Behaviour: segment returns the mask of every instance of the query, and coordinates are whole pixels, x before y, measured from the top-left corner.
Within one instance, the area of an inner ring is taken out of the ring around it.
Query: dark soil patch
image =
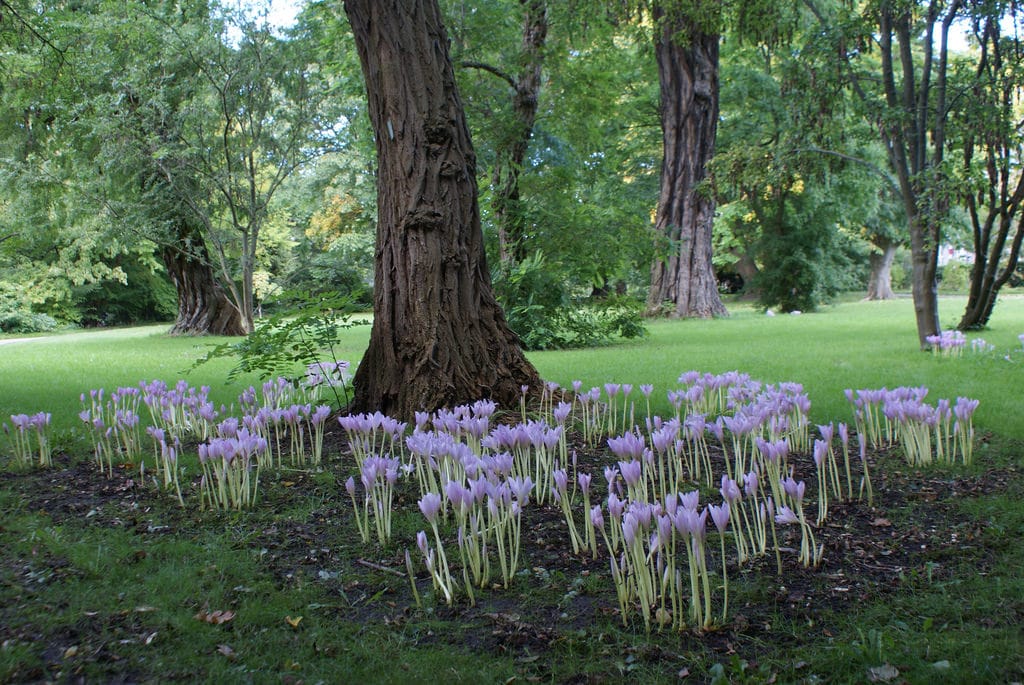
[[[983,569],[987,555],[979,542],[987,522],[963,516],[956,505],[959,499],[1021,488],[1020,468],[1006,467],[968,476],[908,469],[894,452],[870,456],[875,482],[875,501],[871,508],[862,502],[832,503],[829,520],[814,533],[826,550],[820,568],[803,569],[792,551],[784,554],[784,575],[777,577],[774,558],[756,559],[742,569],[730,568],[731,582],[749,585],[748,599],[731,606],[729,623],[714,632],[680,634],[671,652],[653,643],[627,656],[632,660],[673,662],[690,649],[725,660],[743,644],[745,658],[756,657],[757,645],[795,639],[773,629],[778,619],[808,625],[828,636],[833,616],[897,590],[909,574],[928,574],[929,578],[949,577],[961,556],[969,553]],[[240,547],[257,553],[282,591],[297,581],[318,583],[337,603],[322,610],[348,622],[398,627],[421,621],[405,570],[405,547],[414,551],[419,592],[426,596],[431,588],[411,540],[398,540],[384,547],[359,542],[348,497],[341,484],[349,474],[347,454],[343,468],[335,456],[324,467],[335,476],[295,471],[266,475],[258,508],[233,520]],[[559,508],[531,506],[525,513],[522,570],[509,589],[480,590],[474,607],[462,596],[453,608],[437,603],[426,610],[432,624],[439,621],[453,629],[418,629],[414,634],[419,644],[441,643],[472,651],[511,655],[531,669],[557,643],[586,638],[600,647],[605,633],[621,623],[603,552],[598,559],[570,553]],[[174,498],[142,483],[135,468],[121,468],[109,479],[92,464],[59,457],[53,470],[0,474],[0,487],[19,494],[27,511],[44,512],[55,524],[130,529],[136,536],[191,536],[227,515],[181,509]],[[116,641],[147,639],[132,615],[93,617],[75,624],[76,636],[48,634],[19,619],[19,606],[0,609],[0,643],[33,643],[49,664],[60,660],[67,643],[100,645],[90,659],[117,659]],[[26,602],[46,595],[37,579],[74,573],[66,560],[42,556],[24,560],[3,556],[1,573],[20,588]],[[611,457],[580,445],[577,449],[581,469],[593,473],[595,486],[604,482],[600,472]],[[790,549],[800,546],[795,529],[780,528],[780,545]],[[329,436],[325,454],[338,455],[344,445],[340,437]],[[409,491],[402,506],[415,512],[415,498]],[[537,664],[532,675],[543,678],[545,671]],[[581,674],[576,682],[593,681]]]

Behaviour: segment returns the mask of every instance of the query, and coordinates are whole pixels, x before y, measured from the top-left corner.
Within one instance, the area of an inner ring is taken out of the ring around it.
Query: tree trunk
[[[205,335],[241,336],[247,333],[242,317],[215,277],[201,233],[186,228],[180,232],[178,245],[163,247],[162,256],[165,266],[177,293],[178,309],[176,321],[169,332],[173,335]]]
[[[492,175],[493,198],[492,202],[494,221],[498,231],[500,256],[502,262],[520,262],[525,256],[526,221],[520,204],[519,178],[532,134],[537,112],[542,79],[543,51],[548,30],[546,0],[519,0],[525,9],[522,38],[522,72],[511,84],[514,88],[513,100],[514,128],[498,156]]]
[[[344,4],[354,35],[367,87],[370,118],[375,132],[378,160],[378,221],[375,264],[374,319],[370,342],[354,379],[356,411],[379,410],[403,419],[411,419],[416,411],[437,409],[487,397],[507,406],[517,403],[523,385],[531,394],[539,391],[541,379],[522,352],[492,292],[480,224],[473,148],[455,81],[437,1],[345,0]]]
[[[743,282],[741,299],[746,300],[755,300],[760,297],[760,289],[756,283],[759,269],[755,261],[747,249],[733,248],[728,252],[738,260],[733,264],[733,268],[738,275],[742,278]]]
[[[919,217],[912,217],[910,221],[910,233],[912,272],[912,292],[919,343],[922,349],[931,348],[926,338],[941,333],[938,307],[937,259],[940,229],[936,226],[929,227],[921,226]]]
[[[893,291],[891,272],[898,246],[896,242],[885,238],[875,240],[875,246],[882,252],[872,252],[869,257],[870,273],[866,300],[887,300],[896,298]]]
[[[661,114],[663,133],[663,160],[661,172],[661,187],[655,221],[656,234],[669,244],[669,254],[652,265],[650,290],[647,305],[648,315],[666,314],[675,317],[701,317],[726,316],[727,312],[720,299],[712,263],[712,226],[715,204],[712,194],[699,187],[707,176],[706,167],[713,154],[719,109],[718,63],[719,59],[719,35],[704,33],[690,24],[681,16],[655,7],[655,19],[659,28],[656,49],[661,95]]]
[[[993,241],[991,234],[996,217],[994,213],[989,215],[984,224],[984,243],[980,246],[976,238],[975,251],[975,262],[972,269],[969,295],[965,311],[957,327],[960,330],[975,330],[984,328],[990,319],[1000,290],[1009,280],[1016,270],[1024,236],[1024,226],[1019,219],[1009,249],[1005,248],[1011,232],[1012,218],[1019,210],[1019,202],[1004,204],[998,217],[999,226]],[[1000,267],[1003,255],[1007,250],[1009,254],[1006,264]],[[1024,189],[1024,179],[1020,179],[1018,188]],[[990,241],[993,243],[987,252],[984,248]]]

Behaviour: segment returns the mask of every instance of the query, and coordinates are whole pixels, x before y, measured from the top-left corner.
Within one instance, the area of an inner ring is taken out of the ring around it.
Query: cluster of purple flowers
[[[915,465],[924,465],[936,461],[951,463],[959,459],[965,463],[971,463],[973,455],[973,415],[979,404],[978,400],[959,396],[953,404],[947,399],[939,399],[934,406],[924,402],[929,390],[925,387],[899,387],[894,389],[882,389],[845,390],[847,398],[853,406],[858,433],[875,447],[885,447],[898,443],[902,446],[909,462]]]
[[[259,455],[267,450],[267,439],[257,434],[251,434],[247,428],[238,428],[235,421],[226,421],[218,427],[218,435],[199,445],[198,454],[202,476],[200,483],[201,505],[223,510],[248,508],[255,503],[258,491],[259,465]]]
[[[51,418],[51,414],[47,412],[39,412],[35,414],[15,414],[10,416],[10,427],[5,423],[3,427],[11,442],[15,463],[24,468],[35,462],[42,467],[52,466],[52,454],[48,437],[48,430]]]
[[[953,357],[961,357],[966,345],[966,338],[964,334],[957,330],[946,330],[937,335],[927,336],[926,343],[931,346],[933,352],[936,356]]]

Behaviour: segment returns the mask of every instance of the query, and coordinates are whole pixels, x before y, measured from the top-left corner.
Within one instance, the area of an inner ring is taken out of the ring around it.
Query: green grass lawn
[[[736,369],[766,382],[796,381],[804,385],[812,401],[812,416],[819,422],[851,420],[843,389],[927,385],[933,397],[971,396],[983,400],[975,419],[978,427],[1011,437],[1024,438],[1024,411],[1019,410],[1018,389],[1024,370],[1024,350],[1017,336],[1024,332],[1024,295],[1003,296],[989,328],[968,338],[982,337],[997,347],[996,354],[981,356],[966,353],[962,359],[937,359],[917,349],[911,300],[843,303],[812,314],[767,316],[749,307],[736,306],[728,319],[705,321],[651,321],[648,338],[596,349],[530,353],[530,357],[544,378],[567,386],[577,378],[588,387],[609,382],[655,384],[655,408],[667,412],[666,390],[673,388],[680,373],[693,369],[715,373]],[[164,325],[58,335],[0,346],[0,418],[13,413],[52,412],[59,432],[78,428],[79,394],[94,388],[136,384],[141,380],[161,379],[171,383],[181,377],[196,385],[209,385],[215,403],[232,404],[240,391],[258,379],[245,376],[228,385],[223,379],[232,364],[223,358],[192,370],[192,364],[221,339],[211,338],[167,337]],[[370,336],[368,325],[342,330],[338,356],[357,363]],[[940,298],[942,320],[952,324],[964,306],[963,297]]]
[[[230,405],[254,377],[225,382],[229,360],[190,368],[217,339],[166,337],[160,327],[78,332],[0,345],[0,420],[15,412],[51,411],[63,454],[53,470],[0,471],[0,682],[214,682],[218,683],[379,682],[710,682],[715,683],[1018,682],[1024,679],[1024,576],[1024,457],[1024,416],[1017,398],[1024,367],[1024,296],[1003,297],[989,329],[978,334],[998,347],[992,355],[940,360],[918,350],[910,300],[881,303],[846,302],[813,314],[770,317],[740,305],[723,321],[652,321],[648,338],[598,349],[531,353],[543,377],[561,384],[654,383],[657,410],[668,410],[664,395],[683,371],[743,371],[765,382],[798,381],[807,388],[816,422],[852,419],[842,389],[927,384],[930,399],[963,395],[981,399],[974,425],[985,434],[972,467],[908,469],[897,450],[877,454],[876,504],[841,504],[820,534],[829,544],[822,569],[801,569],[790,559],[781,578],[768,565],[732,570],[729,622],[711,633],[646,633],[636,621],[624,628],[617,614],[605,556],[595,562],[568,554],[555,507],[530,515],[525,563],[508,590],[480,590],[476,608],[462,599],[451,609],[429,592],[423,608],[413,606],[403,559],[423,521],[410,491],[397,498],[395,540],[383,546],[358,540],[343,482],[354,470],[336,441],[323,469],[285,469],[261,475],[261,501],[251,512],[225,513],[197,510],[193,477],[187,506],[138,482],[132,469],[101,476],[90,462],[78,417],[80,393],[158,378],[210,385],[214,401]],[[339,355],[356,363],[367,342],[368,326],[343,331]],[[941,299],[943,321],[955,322],[964,298]],[[230,618],[218,623],[215,611],[230,611]]]

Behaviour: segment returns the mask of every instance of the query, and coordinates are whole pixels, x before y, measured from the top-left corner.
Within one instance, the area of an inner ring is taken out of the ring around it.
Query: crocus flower
[[[433,523],[436,519],[441,507],[442,501],[440,494],[429,492],[424,495],[418,502],[421,511],[429,523]]]

